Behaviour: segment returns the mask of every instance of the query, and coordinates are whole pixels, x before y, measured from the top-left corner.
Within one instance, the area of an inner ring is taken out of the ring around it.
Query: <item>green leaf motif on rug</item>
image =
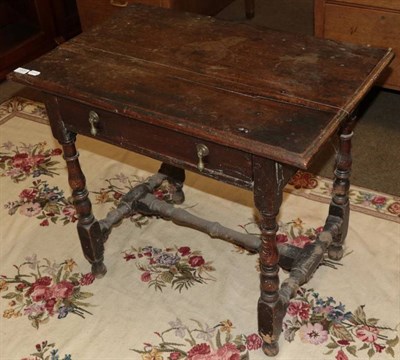
[[[22,358],[21,360],[72,360],[72,359],[71,355],[67,354],[63,356],[59,355],[59,350],[55,348],[55,343],[50,343],[46,340],[47,341],[43,341],[35,346],[36,350],[36,352],[30,354],[30,355],[31,356]]]
[[[193,286],[199,284],[205,284],[209,281],[215,281],[215,278],[209,273],[215,271],[211,261],[206,261],[200,251],[194,250],[187,246],[161,249],[151,246],[147,246],[142,248],[131,248],[123,252],[123,257],[127,262],[134,260],[137,268],[142,272],[140,279],[143,283],[148,283],[148,287],[153,288],[157,291],[161,291],[168,286],[177,291],[187,290]]]
[[[27,144],[23,143],[18,146],[9,141],[0,145],[0,176],[10,178],[17,183],[25,180],[30,177],[48,176],[52,177],[59,174],[55,171],[62,167],[56,166],[60,163],[52,158],[62,154],[62,150],[58,148],[52,149],[46,147],[46,142],[42,142],[35,144]]]
[[[50,222],[56,224],[60,222],[64,225],[76,222],[77,218],[76,211],[70,198],[65,198],[64,191],[59,189],[58,186],[50,186],[47,181],[38,179],[38,180],[33,181],[32,186],[23,189],[19,194],[17,200],[11,201],[4,205],[4,208],[8,210],[8,215],[13,215],[17,214],[25,216],[28,218],[35,218],[40,221],[39,226],[49,226]]]
[[[9,319],[27,316],[33,327],[37,328],[41,325],[46,323],[52,318],[64,319],[68,314],[73,314],[85,318],[85,314],[91,314],[86,308],[92,305],[79,301],[90,298],[94,295],[90,292],[82,291],[82,287],[91,285],[95,278],[92,273],[83,274],[73,271],[76,265],[73,259],[68,259],[61,263],[52,262],[48,259],[38,260],[36,255],[26,258],[25,262],[18,266],[14,265],[17,272],[14,276],[6,276],[2,275],[0,278],[0,292],[3,293],[2,298],[8,300],[8,307],[3,313],[4,318]]]
[[[250,358],[250,352],[260,349],[262,345],[262,340],[259,335],[253,333],[249,335],[241,334],[235,334],[235,327],[230,320],[219,321],[216,325],[210,326],[208,324],[198,320],[192,319],[186,324],[181,321],[178,317],[175,321],[170,321],[168,328],[160,332],[154,332],[158,338],[158,342],[145,342],[143,350],[135,349],[131,349],[135,352],[141,355],[141,360],[176,360],[207,359],[239,359],[244,360]]]

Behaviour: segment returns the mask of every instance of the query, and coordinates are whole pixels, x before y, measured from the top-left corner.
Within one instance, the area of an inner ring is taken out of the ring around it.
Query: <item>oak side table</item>
[[[258,324],[265,354],[276,355],[286,307],[300,285],[308,281],[326,252],[332,259],[340,259],[349,221],[348,191],[351,162],[351,139],[355,123],[354,110],[394,56],[390,49],[378,49],[283,33],[243,24],[220,21],[213,18],[140,5],[131,5],[105,23],[63,44],[49,53],[9,74],[10,79],[43,91],[53,135],[62,144],[75,206],[79,215],[78,232],[84,254],[97,278],[105,275],[104,244],[114,225],[133,211],[159,215],[242,246],[260,254],[260,297],[258,303]],[[283,188],[297,169],[307,169],[313,158],[328,140],[337,135],[340,139],[332,200],[324,228],[315,243],[302,249],[278,246],[276,240],[277,225],[276,218],[281,205]],[[161,160],[160,172],[126,194],[117,208],[100,221],[94,217],[75,145],[76,134],[83,134]],[[185,177],[185,169],[253,191],[255,204],[261,216],[261,238],[239,233],[203,219],[196,218],[185,211],[156,199],[151,193],[163,181],[169,181],[177,188],[174,199],[177,204],[184,200],[182,188]],[[279,286],[278,265],[291,268],[290,277]]]

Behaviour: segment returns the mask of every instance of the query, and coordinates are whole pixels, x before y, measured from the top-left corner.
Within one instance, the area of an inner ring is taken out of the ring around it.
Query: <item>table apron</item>
[[[58,98],[59,111],[65,127],[69,131],[91,137],[150,157],[176,166],[200,173],[203,175],[240,187],[251,189],[253,184],[252,154],[185,134],[169,129],[151,124],[119,114],[92,107],[70,99]],[[208,148],[209,154],[203,158],[205,167],[203,171],[198,170],[198,161],[197,144],[203,144]],[[89,114],[93,110],[98,116],[98,120],[95,126],[97,133],[94,137],[91,133],[91,125],[89,121]]]

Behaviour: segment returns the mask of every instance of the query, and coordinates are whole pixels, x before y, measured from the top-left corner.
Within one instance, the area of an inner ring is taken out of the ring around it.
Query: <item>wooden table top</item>
[[[40,72],[37,76],[15,72],[9,75],[10,79],[62,97],[66,97],[99,108],[139,120],[302,168],[306,168],[314,155],[337,129],[348,114],[352,112],[393,57],[391,49],[378,49],[341,43],[274,31],[241,23],[221,21],[213,18],[140,5],[131,5],[109,21],[63,44],[44,56],[23,67]]]

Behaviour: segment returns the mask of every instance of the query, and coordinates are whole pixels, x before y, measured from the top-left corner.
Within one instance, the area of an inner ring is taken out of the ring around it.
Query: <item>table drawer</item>
[[[99,116],[95,126],[97,133],[94,137],[99,140],[107,142],[151,157],[167,163],[198,172],[199,158],[197,154],[197,145],[202,144],[208,148],[208,155],[203,158],[204,170],[200,172],[207,176],[238,186],[248,188],[252,188],[252,156],[248,153],[197,138],[121,115],[91,107],[71,100],[59,99],[59,107],[61,115],[67,129],[73,132],[93,137],[89,120],[90,114],[92,110]]]

